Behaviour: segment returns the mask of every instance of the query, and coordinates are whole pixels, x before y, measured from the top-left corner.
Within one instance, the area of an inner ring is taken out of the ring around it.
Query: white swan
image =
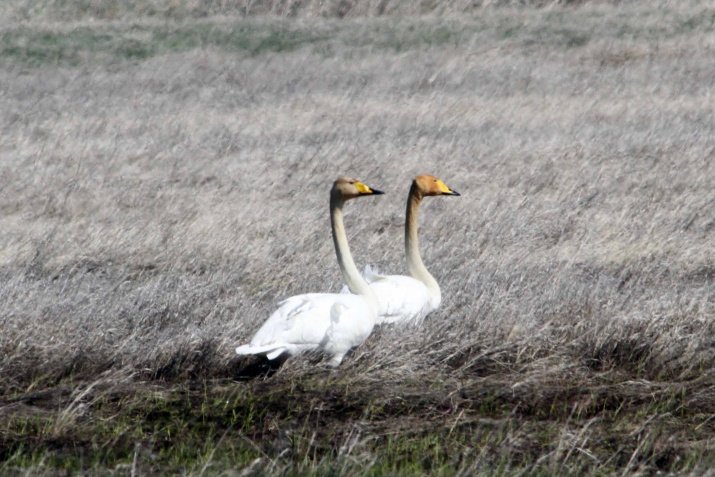
[[[377,297],[379,307],[377,324],[394,323],[419,323],[428,314],[438,308],[441,302],[441,293],[439,285],[423,264],[419,250],[417,228],[418,230],[418,210],[423,197],[429,196],[446,195],[459,196],[460,194],[446,186],[441,180],[431,175],[420,175],[413,180],[407,202],[405,229],[405,246],[408,268],[412,276],[389,275],[383,276],[366,267],[364,276]]]
[[[330,210],[333,238],[338,261],[343,278],[353,294],[307,294],[294,296],[280,303],[279,307],[256,333],[249,344],[235,348],[238,355],[257,354],[266,354],[267,358],[272,360],[284,353],[291,355],[308,350],[320,348],[332,356],[329,365],[338,366],[349,350],[365,341],[372,331],[377,318],[377,300],[374,293],[359,273],[354,263],[348,244],[343,222],[342,208],[345,201],[367,195],[384,194],[352,178],[340,177],[333,185],[330,196]]]

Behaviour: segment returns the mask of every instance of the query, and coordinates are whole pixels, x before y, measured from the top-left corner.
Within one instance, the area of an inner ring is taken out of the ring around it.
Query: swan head
[[[458,192],[449,188],[443,181],[432,175],[425,174],[416,177],[413,181],[413,187],[416,187],[422,196],[437,196],[442,195],[461,196]]]
[[[335,195],[339,197],[344,201],[368,195],[380,195],[385,193],[381,191],[374,189],[355,179],[350,177],[339,177],[334,183],[331,191],[331,195]]]

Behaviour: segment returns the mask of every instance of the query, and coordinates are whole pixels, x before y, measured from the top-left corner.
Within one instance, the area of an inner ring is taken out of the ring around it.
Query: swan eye
[[[353,185],[356,183],[353,181],[351,181],[350,184]]]

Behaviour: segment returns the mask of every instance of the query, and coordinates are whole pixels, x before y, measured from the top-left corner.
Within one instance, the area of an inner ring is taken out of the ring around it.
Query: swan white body
[[[432,294],[426,285],[421,281],[409,276],[395,275],[381,275],[368,265],[362,275],[375,293],[378,303],[378,315],[377,324],[401,323],[406,324],[418,324],[431,312],[439,308],[441,301],[441,293]],[[349,294],[349,289],[345,286],[340,292]]]
[[[284,353],[292,355],[305,351],[321,348],[327,353],[335,357],[333,364],[338,364],[350,349],[362,343],[370,334],[375,322],[375,312],[364,298],[358,295],[316,294],[296,295],[280,303],[279,307],[256,333],[249,344],[241,346],[236,349],[237,354],[256,354],[265,353],[269,359],[274,359]]]
[[[419,324],[430,313],[441,305],[441,291],[437,282],[423,264],[419,250],[417,229],[419,205],[424,196],[445,195],[461,195],[450,189],[440,180],[430,175],[421,175],[414,179],[408,196],[405,227],[405,248],[408,267],[412,276],[391,275],[383,276],[373,271],[369,266],[365,268],[364,277],[378,299],[378,324],[398,323],[403,324]],[[343,294],[348,291],[343,287]]]
[[[317,293],[294,296],[280,303],[279,307],[256,333],[249,344],[235,348],[238,355],[265,354],[268,359],[275,359],[284,353],[292,355],[308,350],[321,349],[332,356],[330,365],[338,366],[349,350],[365,341],[372,331],[377,319],[377,301],[374,293],[358,273],[349,250],[342,218],[342,206],[345,200],[365,195],[382,193],[352,179],[340,177],[331,190],[331,219],[336,253],[343,277],[354,294],[339,294]]]

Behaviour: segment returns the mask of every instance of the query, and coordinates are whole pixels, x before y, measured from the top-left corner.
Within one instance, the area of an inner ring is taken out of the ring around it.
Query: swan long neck
[[[437,282],[424,265],[419,251],[418,234],[418,211],[423,197],[416,183],[413,183],[408,197],[406,214],[405,231],[405,246],[408,269],[413,277],[425,284],[433,298],[438,302],[441,301],[441,292]]]
[[[350,289],[351,293],[363,296],[370,304],[373,308],[377,309],[377,299],[373,291],[368,284],[360,274],[353,260],[348,243],[343,221],[343,214],[342,209],[344,201],[338,193],[331,193],[330,210],[332,229],[332,234],[338,261],[343,278]]]

